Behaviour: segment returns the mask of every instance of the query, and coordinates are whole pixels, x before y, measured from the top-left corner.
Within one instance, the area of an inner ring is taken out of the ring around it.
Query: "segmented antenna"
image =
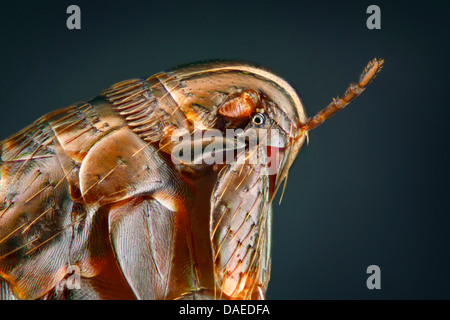
[[[313,117],[308,119],[306,123],[302,124],[300,127],[300,132],[306,132],[315,128],[321,124],[327,119],[339,111],[343,109],[355,98],[362,93],[365,89],[375,77],[377,73],[381,70],[384,60],[375,58],[370,61],[364,69],[359,79],[358,83],[351,83],[348,87],[342,98],[333,98],[333,100],[327,107],[323,109],[319,112]]]

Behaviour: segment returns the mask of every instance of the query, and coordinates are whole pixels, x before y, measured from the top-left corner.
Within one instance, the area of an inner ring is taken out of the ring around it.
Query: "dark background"
[[[272,276],[268,292],[268,299],[450,299],[449,212],[448,97],[449,65],[449,1],[430,2],[330,1],[172,1],[39,1],[1,1],[0,6],[0,139],[6,138],[48,112],[94,96],[101,90],[118,81],[153,74],[182,63],[214,58],[246,60],[266,66],[285,78],[299,92],[308,114],[312,115],[328,104],[333,96],[342,95],[349,82],[356,80],[365,64],[373,57],[385,58],[385,67],[369,88],[344,111],[338,114],[310,134],[310,144],[302,150],[291,170],[282,205],[274,204]],[[373,3],[381,7],[381,30],[368,30],[366,8]],[[68,30],[66,9],[72,3],[81,7],[81,30]],[[381,290],[368,290],[366,268],[373,264],[381,267]]]

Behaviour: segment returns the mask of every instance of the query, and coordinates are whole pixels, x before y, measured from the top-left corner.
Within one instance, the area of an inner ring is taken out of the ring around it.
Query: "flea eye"
[[[253,124],[257,125],[258,126],[263,125],[265,121],[265,118],[263,114],[259,113],[255,115],[254,115],[252,120]]]

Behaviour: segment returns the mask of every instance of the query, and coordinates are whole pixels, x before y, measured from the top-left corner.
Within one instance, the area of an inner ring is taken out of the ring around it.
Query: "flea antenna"
[[[333,100],[327,107],[323,109],[319,112],[313,117],[308,119],[306,123],[302,124],[300,127],[300,132],[306,132],[315,128],[321,124],[327,119],[339,111],[343,109],[355,98],[362,93],[365,89],[375,77],[382,67],[385,60],[375,58],[370,61],[364,69],[357,83],[352,83],[349,85],[342,98],[333,98]]]

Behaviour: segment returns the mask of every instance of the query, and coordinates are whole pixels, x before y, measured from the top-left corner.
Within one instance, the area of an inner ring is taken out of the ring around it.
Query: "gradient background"
[[[312,115],[328,104],[332,97],[343,94],[349,82],[356,80],[365,64],[373,57],[385,58],[385,67],[369,88],[344,111],[338,114],[310,134],[310,145],[302,150],[290,173],[283,203],[274,205],[272,276],[268,292],[268,299],[450,299],[449,217],[449,105],[447,96],[449,76],[449,1],[419,2],[346,1],[342,3],[315,1],[303,3],[280,1],[173,1],[95,1],[12,1],[0,3],[0,139],[4,139],[48,112],[94,96],[113,83],[130,78],[150,75],[182,63],[214,58],[247,60],[266,66],[285,78],[299,92],[308,114]],[[68,30],[66,9],[72,3],[81,7],[82,30]],[[381,290],[368,290],[366,269],[371,263],[381,267]],[[381,30],[368,30],[366,9],[372,3],[381,7]]]

